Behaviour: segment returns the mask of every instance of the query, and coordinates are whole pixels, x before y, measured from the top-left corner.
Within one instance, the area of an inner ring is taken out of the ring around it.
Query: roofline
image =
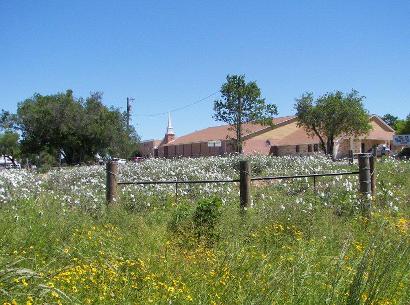
[[[140,143],[144,143],[157,141],[161,141],[163,140],[152,139],[148,139],[150,140],[146,140],[140,141]]]
[[[297,116],[284,116],[290,118],[286,120],[276,124],[272,126],[268,126],[265,128],[260,129],[250,133],[243,136],[244,141],[267,132],[281,127],[297,121]],[[174,144],[173,142],[179,138],[176,139],[169,143],[160,146],[179,145],[186,145],[202,143],[206,143],[209,141],[219,140],[222,141],[229,141],[234,140],[229,138],[219,139],[205,140],[195,141],[184,143],[180,143]],[[375,119],[390,132],[394,132],[396,131],[385,122],[377,115],[370,115],[370,119]],[[211,129],[216,128],[227,126],[232,126],[228,124],[223,124],[225,125],[221,125],[209,127],[191,132],[194,133],[203,130]],[[307,144],[311,144],[309,143],[302,143],[302,145]]]
[[[269,126],[260,130],[254,132],[247,135],[243,137],[243,140],[246,140],[255,136],[257,136],[267,132],[283,126],[291,123],[295,121],[297,121],[297,117],[295,116],[291,118],[281,122],[272,126]]]
[[[371,114],[370,119],[374,118],[378,120],[378,121],[382,123],[382,125],[386,127],[386,128],[392,132],[395,132],[395,130],[390,126],[382,119],[377,115],[372,115]]]

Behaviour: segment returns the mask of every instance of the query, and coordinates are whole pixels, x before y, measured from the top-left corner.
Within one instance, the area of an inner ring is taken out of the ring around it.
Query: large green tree
[[[369,132],[371,128],[368,112],[364,108],[363,104],[364,96],[360,96],[357,91],[353,90],[349,93],[344,93],[340,91],[329,92],[319,97],[315,100],[312,93],[306,93],[296,100],[295,108],[298,121],[298,126],[304,128],[308,134],[312,136],[316,135],[319,138],[322,150],[326,154],[333,154],[334,143],[337,138],[341,136],[356,136],[363,135]]]
[[[96,154],[122,157],[126,158],[130,157],[129,152],[135,150],[138,138],[133,128],[127,129],[125,117],[118,109],[105,107],[102,102],[102,93],[92,93],[87,99],[75,98],[71,89],[65,92],[52,95],[44,95],[36,94],[31,98],[27,99],[18,105],[16,120],[16,127],[21,131],[22,137],[21,141],[23,153],[29,155],[46,153],[57,158],[61,153],[68,164],[76,164],[94,159]]]
[[[21,156],[20,155],[21,152],[20,147],[19,138],[19,134],[10,130],[6,130],[4,133],[0,134],[0,155],[3,156],[8,159],[12,162],[15,167],[16,164],[16,159]]]
[[[272,124],[272,119],[274,115],[277,115],[277,107],[273,104],[267,104],[264,98],[261,98],[261,92],[255,81],[246,83],[244,75],[228,75],[225,82],[222,86],[220,91],[221,95],[221,99],[214,101],[214,114],[213,116],[216,120],[224,122],[230,125],[236,136],[232,140],[234,141],[236,150],[238,153],[242,153],[243,147],[243,136],[246,131],[242,125],[246,123],[263,124],[265,125]]]

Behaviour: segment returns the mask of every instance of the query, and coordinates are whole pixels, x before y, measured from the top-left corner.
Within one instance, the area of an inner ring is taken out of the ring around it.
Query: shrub
[[[171,232],[182,235],[186,235],[187,233],[192,232],[193,226],[192,217],[193,213],[193,209],[189,204],[185,203],[180,203],[177,207],[173,212],[170,220],[168,223],[168,228]]]
[[[410,147],[406,147],[404,148],[398,153],[398,157],[401,159],[410,159]]]
[[[215,231],[215,227],[219,217],[220,217],[221,213],[222,199],[215,197],[212,198],[202,199],[197,202],[197,206],[193,216],[193,220],[197,237],[199,238],[203,237],[211,241],[217,237],[217,235]]]

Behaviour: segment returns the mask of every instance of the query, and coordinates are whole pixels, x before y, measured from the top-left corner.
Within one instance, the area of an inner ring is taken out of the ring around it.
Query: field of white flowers
[[[174,185],[121,185],[117,203],[107,207],[105,200],[105,166],[57,168],[46,173],[22,170],[0,170],[0,304],[24,304],[207,304],[215,305],[230,304],[321,304],[406,305],[410,302],[410,239],[410,162],[384,158],[376,163],[377,191],[372,200],[371,218],[362,214],[357,175],[318,178],[314,192],[312,178],[252,182],[253,207],[244,213],[239,209],[239,189],[237,183],[179,185],[177,198]],[[210,180],[214,179],[227,180],[238,178],[239,156],[167,160],[158,158],[119,166],[119,181]],[[252,177],[354,171],[358,168],[345,162],[334,162],[322,156],[306,157],[281,157],[251,156]]]
[[[37,198],[45,194],[64,205],[80,205],[88,209],[96,209],[104,203],[105,197],[105,166],[83,166],[82,167],[56,168],[44,174],[33,171],[19,170],[6,170],[0,171],[0,203],[15,200]],[[119,166],[119,181],[124,181],[209,180],[225,180],[238,178],[238,164],[242,157],[238,156],[220,157],[171,159],[150,159],[140,163],[129,163]],[[336,163],[321,155],[304,157],[285,157],[251,156],[247,157],[251,164],[252,170],[252,176],[271,176],[339,172],[358,169],[356,165],[349,165],[346,161]],[[175,194],[175,185],[128,185],[120,187],[121,196],[126,198],[132,204],[149,204],[146,198],[152,196],[164,199]],[[238,185],[230,183],[210,183],[196,185],[180,184],[177,191],[179,197],[189,196],[197,198],[201,196],[218,195],[225,198],[238,195]],[[319,178],[317,184],[320,197],[328,196],[333,187],[342,187],[352,201],[357,200],[357,175],[351,176],[338,176],[331,178]],[[280,187],[290,193],[313,189],[313,179],[304,178],[291,180],[281,180],[273,183],[273,187]],[[385,197],[389,197],[388,204],[396,210],[394,190],[387,185],[383,185],[378,191]],[[385,160],[393,172],[399,172],[403,169],[400,162],[392,159]],[[261,193],[260,197],[264,200],[265,194]],[[298,203],[303,202],[303,198],[299,198]]]
[[[78,204],[79,200],[92,201],[100,204],[105,199],[105,166],[84,166],[83,167],[57,168],[45,174],[41,174],[34,171],[18,170],[6,170],[0,171],[0,202],[5,202],[15,199],[26,199],[46,193],[68,204]],[[147,181],[186,180],[233,179],[238,177],[238,170],[239,156],[232,157],[188,158],[172,160],[168,159],[150,159],[140,163],[128,163],[119,167],[120,174],[119,181]],[[329,172],[336,172],[348,164],[336,164],[324,157],[287,157],[275,158],[263,156],[253,156],[248,158],[251,162],[253,175],[284,175]],[[129,186],[123,188],[148,195],[154,195],[174,192],[174,187],[170,185],[154,185],[156,186],[133,187]],[[194,190],[206,194],[225,192],[231,192],[237,189],[233,184],[203,184]],[[181,185],[179,189],[179,195],[187,194],[192,187]]]

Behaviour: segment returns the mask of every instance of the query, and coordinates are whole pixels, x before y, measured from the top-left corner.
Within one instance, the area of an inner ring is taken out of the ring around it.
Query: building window
[[[296,145],[296,153],[299,153],[300,149],[299,145]]]
[[[318,152],[318,144],[314,144],[314,148],[313,146],[314,149],[314,152]]]
[[[308,152],[312,152],[312,145],[310,144],[308,144]]]

